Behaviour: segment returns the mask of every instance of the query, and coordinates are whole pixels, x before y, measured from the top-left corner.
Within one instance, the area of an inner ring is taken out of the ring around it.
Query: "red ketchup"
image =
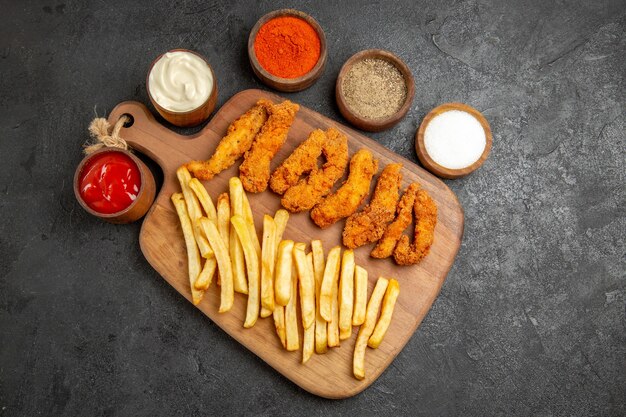
[[[120,152],[112,151],[100,153],[89,159],[82,170],[79,182],[80,196],[91,209],[103,214],[109,214],[118,212],[128,207],[136,198],[139,192],[141,181],[140,171],[135,162],[128,156]]]

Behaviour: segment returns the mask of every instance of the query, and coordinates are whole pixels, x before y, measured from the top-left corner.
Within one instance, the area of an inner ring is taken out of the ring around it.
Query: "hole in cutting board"
[[[163,183],[163,174],[162,170],[158,164],[148,157],[134,149],[134,154],[149,168],[155,180],[157,195],[160,190]],[[120,116],[122,117],[126,116],[129,120],[123,124],[123,128],[129,128],[134,125],[134,118],[132,114],[128,113],[124,113]]]
[[[125,113],[121,115],[123,116],[121,117],[126,116],[129,120],[123,124],[124,129],[125,128],[128,128],[132,126],[134,123],[134,118],[131,114],[127,113]]]

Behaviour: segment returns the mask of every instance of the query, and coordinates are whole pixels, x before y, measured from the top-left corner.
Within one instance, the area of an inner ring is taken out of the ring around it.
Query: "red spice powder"
[[[254,41],[254,49],[257,59],[262,67],[272,75],[283,78],[295,78],[305,75],[316,65],[320,57],[321,45],[320,39],[316,31],[309,23],[302,19],[290,16],[272,18],[261,27]]]

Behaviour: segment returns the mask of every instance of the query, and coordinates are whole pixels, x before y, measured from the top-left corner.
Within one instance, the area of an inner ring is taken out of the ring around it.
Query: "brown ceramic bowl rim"
[[[132,209],[137,202],[141,200],[145,189],[145,175],[141,167],[142,162],[130,151],[118,148],[110,147],[105,147],[85,156],[77,166],[74,177],[73,184],[75,196],[82,208],[90,214],[97,217],[106,219],[119,217]],[[140,185],[138,194],[134,201],[124,209],[114,213],[101,213],[89,207],[80,194],[80,190],[79,183],[83,169],[89,160],[99,154],[107,153],[110,152],[116,152],[124,154],[132,159],[140,173]]]
[[[415,143],[416,151],[421,162],[437,175],[449,179],[459,178],[469,174],[479,168],[487,158],[491,150],[493,138],[491,129],[489,123],[481,112],[472,106],[458,102],[451,102],[442,104],[434,108],[425,116],[420,125],[416,134],[416,139]],[[470,114],[479,122],[485,132],[486,142],[485,147],[482,154],[475,162],[468,166],[463,168],[448,168],[441,165],[436,162],[431,158],[426,149],[424,139],[426,129],[428,125],[433,119],[439,115],[452,110],[459,110]]]
[[[217,84],[216,78],[213,69],[206,58],[198,52],[192,50],[181,48],[175,48],[177,49],[172,49],[165,52],[156,57],[152,62],[147,73],[146,80],[146,89],[151,103],[156,107],[169,114],[182,115],[188,115],[192,114],[205,106],[210,102]],[[149,78],[155,64],[166,54],[173,52],[186,52],[191,53],[202,59],[205,62],[209,69],[212,77],[213,83],[212,88],[205,102],[193,109],[185,111],[176,111],[170,110],[160,105],[152,95],[150,89],[150,83]]]
[[[343,65],[337,78],[336,87],[336,96],[343,106],[354,118],[359,120],[363,124],[374,128],[385,125],[392,126],[401,120],[408,112],[413,101],[415,88],[413,76],[407,64],[399,57],[390,51],[379,49],[367,49],[356,53],[349,58]],[[342,89],[342,84],[345,76],[353,66],[360,61],[369,58],[377,58],[386,60],[397,68],[403,76],[407,90],[405,101],[398,111],[387,117],[374,119],[370,118],[365,118],[359,115],[346,103]]]
[[[249,57],[253,65],[264,77],[273,81],[273,82],[288,85],[295,85],[307,81],[316,75],[325,65],[327,53],[327,48],[326,39],[324,31],[317,21],[311,16],[304,12],[294,9],[286,8],[270,12],[262,16],[253,27],[249,36],[248,43]],[[254,42],[260,29],[264,24],[273,19],[282,16],[291,16],[299,18],[311,25],[317,33],[320,40],[320,55],[314,67],[305,74],[296,78],[284,78],[276,76],[268,72],[259,62],[254,51]]]

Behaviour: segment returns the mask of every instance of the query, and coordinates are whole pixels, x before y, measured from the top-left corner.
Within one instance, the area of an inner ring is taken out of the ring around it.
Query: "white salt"
[[[484,129],[477,119],[467,112],[456,110],[449,110],[433,118],[427,126],[424,135],[424,142],[426,151],[433,161],[442,166],[451,169],[461,169],[470,166],[480,158],[486,146],[486,137]]]

